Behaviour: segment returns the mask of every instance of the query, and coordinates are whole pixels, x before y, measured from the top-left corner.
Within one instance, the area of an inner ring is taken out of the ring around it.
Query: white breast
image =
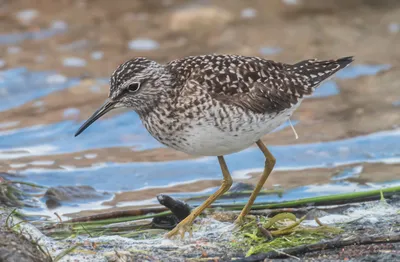
[[[292,114],[297,108],[301,101],[293,107],[283,111],[277,115],[266,115],[258,121],[246,124],[242,130],[234,131],[228,131],[217,128],[215,124],[210,121],[197,127],[195,121],[190,125],[196,128],[185,129],[178,134],[186,141],[176,146],[167,145],[169,146],[192,155],[207,156],[220,156],[229,154],[243,150],[249,147],[266,134],[272,131],[287,121]],[[236,117],[237,121],[241,121],[241,117]],[[230,123],[234,126],[236,123]]]

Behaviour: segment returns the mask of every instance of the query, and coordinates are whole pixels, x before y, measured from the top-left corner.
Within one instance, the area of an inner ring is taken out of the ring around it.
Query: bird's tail
[[[310,86],[309,87],[313,89],[326,80],[332,76],[340,70],[344,68],[354,61],[353,56],[345,57],[335,60],[331,60],[319,61],[315,59],[307,60],[302,61],[292,65],[287,69],[297,76],[300,76],[306,79]]]

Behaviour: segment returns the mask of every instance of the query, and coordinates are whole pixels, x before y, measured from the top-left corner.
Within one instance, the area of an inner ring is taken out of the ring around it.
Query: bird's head
[[[140,114],[144,114],[149,111],[150,111],[153,106],[156,105],[162,94],[164,86],[169,84],[169,79],[167,74],[165,74],[165,69],[163,65],[145,58],[140,57],[127,61],[119,66],[112,75],[110,81],[110,89],[108,98],[102,106],[82,125],[76,133],[75,136],[77,136],[98,119],[113,109],[123,107],[130,108]]]

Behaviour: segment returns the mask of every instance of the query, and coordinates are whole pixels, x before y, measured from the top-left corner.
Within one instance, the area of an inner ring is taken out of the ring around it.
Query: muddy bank
[[[53,261],[46,255],[45,255],[38,245],[33,243],[36,241],[27,234],[18,233],[10,228],[6,226],[6,221],[8,217],[8,213],[12,211],[8,209],[8,212],[4,212],[4,210],[0,210],[0,261],[9,262],[42,262]]]

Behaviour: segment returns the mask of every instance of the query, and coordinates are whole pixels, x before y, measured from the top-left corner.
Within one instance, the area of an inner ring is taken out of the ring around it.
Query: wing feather
[[[180,77],[180,81],[187,87],[190,82],[193,89],[194,84],[205,91],[214,99],[223,103],[235,105],[247,110],[257,113],[263,114],[268,113],[278,113],[293,106],[298,103],[301,98],[312,93],[315,87],[342,68],[351,62],[348,58],[336,60],[321,61],[313,60],[306,60],[293,65],[280,63],[255,57],[251,57],[228,55],[208,55],[191,57],[171,62],[170,67],[177,72]]]

